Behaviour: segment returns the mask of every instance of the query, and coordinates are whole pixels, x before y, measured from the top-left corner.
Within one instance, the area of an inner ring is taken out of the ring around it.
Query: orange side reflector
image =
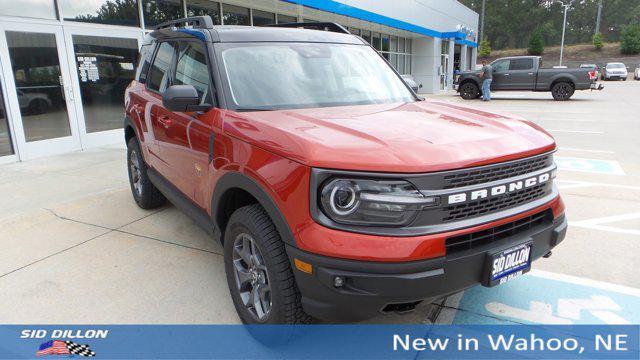
[[[295,258],[294,261],[294,263],[297,269],[303,272],[308,274],[312,274],[313,272],[313,266],[310,264]]]

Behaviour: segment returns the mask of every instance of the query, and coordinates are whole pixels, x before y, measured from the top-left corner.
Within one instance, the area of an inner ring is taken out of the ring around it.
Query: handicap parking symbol
[[[584,281],[574,281],[569,276],[557,276],[562,279],[555,279],[552,273],[534,271],[530,274],[494,288],[476,287],[466,291],[457,306],[458,310],[453,320],[453,324],[502,324],[506,323],[570,325],[575,324],[640,324],[640,289],[636,289],[582,279]],[[592,282],[596,286],[589,286]]]
[[[614,175],[626,175],[618,161],[604,160],[569,157],[554,157],[559,170],[586,172],[603,174]]]

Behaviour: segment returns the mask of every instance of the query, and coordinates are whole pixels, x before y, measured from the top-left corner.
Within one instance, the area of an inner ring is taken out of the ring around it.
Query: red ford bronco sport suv
[[[526,121],[440,101],[425,101],[415,94],[380,54],[359,37],[332,23],[290,24],[269,27],[213,26],[210,17],[197,17],[167,22],[146,37],[135,79],[126,91],[125,135],[128,148],[129,177],[135,202],[144,209],[159,207],[167,198],[223,244],[226,274],[231,296],[243,323],[306,323],[316,318],[334,321],[357,321],[383,313],[410,310],[418,303],[442,297],[475,285],[494,286],[530,270],[532,261],[547,255],[564,238],[567,227],[562,200],[555,185],[554,139],[539,127]]]

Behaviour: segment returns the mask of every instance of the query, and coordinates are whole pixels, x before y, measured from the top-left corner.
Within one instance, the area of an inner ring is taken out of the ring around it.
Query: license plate
[[[491,287],[505,283],[529,271],[531,267],[531,243],[525,243],[487,256],[487,261],[483,286]]]

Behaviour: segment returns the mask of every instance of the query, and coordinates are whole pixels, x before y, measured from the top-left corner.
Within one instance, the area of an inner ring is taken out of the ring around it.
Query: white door
[[[134,29],[107,29],[91,27],[65,25],[64,30],[67,54],[74,93],[77,94],[75,104],[78,121],[78,130],[83,148],[98,146],[120,142],[124,143],[123,127],[124,111],[124,91],[134,77],[138,54],[142,39],[142,31]]]
[[[49,25],[29,23],[17,23],[6,21],[0,24],[0,58],[6,90],[5,94],[9,117],[12,121],[17,151],[22,160],[76,150],[81,148],[75,108],[74,96],[62,28],[60,25]]]

